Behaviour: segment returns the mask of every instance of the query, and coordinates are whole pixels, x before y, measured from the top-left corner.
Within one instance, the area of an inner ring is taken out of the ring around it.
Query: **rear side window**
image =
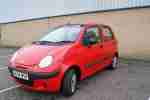
[[[104,41],[112,40],[113,38],[113,33],[110,27],[106,26],[102,27],[102,32],[104,37]]]

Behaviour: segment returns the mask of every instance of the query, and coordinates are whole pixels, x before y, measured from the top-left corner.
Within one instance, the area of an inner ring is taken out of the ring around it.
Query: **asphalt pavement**
[[[44,93],[32,91],[28,91],[23,89],[13,81],[10,79],[7,67],[8,61],[9,58],[16,49],[8,48],[0,48],[0,100],[149,100],[150,92],[150,62],[147,61],[137,60],[121,59],[120,62],[119,68],[116,70],[106,70],[99,72],[93,76],[86,79],[80,82],[79,87],[76,93],[71,97],[67,98],[58,93]]]

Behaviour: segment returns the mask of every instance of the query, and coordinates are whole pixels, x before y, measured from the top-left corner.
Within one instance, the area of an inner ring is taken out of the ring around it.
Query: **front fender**
[[[81,66],[77,64],[71,63],[69,64],[62,64],[62,69],[61,67],[63,74],[64,72],[63,77],[67,71],[71,69],[76,69],[80,71],[80,80],[84,79],[83,78],[83,70]]]

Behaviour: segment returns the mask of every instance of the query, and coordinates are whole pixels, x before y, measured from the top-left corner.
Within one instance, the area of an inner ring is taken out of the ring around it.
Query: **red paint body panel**
[[[18,55],[16,57],[14,61],[10,60],[10,64],[9,67],[11,68],[22,69],[27,71],[36,72],[40,72],[51,73],[59,69],[59,73],[55,76],[47,79],[39,79],[33,80],[33,85],[31,86],[26,85],[21,83],[16,79],[15,79],[18,83],[22,84],[25,88],[38,91],[51,91],[55,92],[60,90],[63,78],[65,73],[70,67],[75,66],[79,68],[81,73],[80,80],[81,80],[95,73],[96,72],[101,70],[111,63],[112,59],[112,57],[116,54],[114,53],[118,53],[117,42],[115,38],[113,40],[105,42],[103,38],[104,38],[102,33],[99,34],[102,35],[102,42],[100,43],[95,44],[91,46],[85,46],[82,44],[82,40],[84,32],[87,28],[93,26],[93,24],[91,25],[85,25],[81,30],[79,38],[73,43],[65,43],[62,45],[39,45],[31,44],[33,45],[26,46],[17,51]],[[38,64],[39,64],[42,59],[47,56],[48,55],[54,56],[53,57],[53,63],[51,66],[44,68],[39,68]]]

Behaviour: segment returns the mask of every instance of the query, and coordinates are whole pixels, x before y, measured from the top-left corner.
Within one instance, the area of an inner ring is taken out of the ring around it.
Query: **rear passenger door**
[[[107,64],[111,63],[112,59],[112,58],[114,55],[116,49],[115,48],[116,46],[115,45],[116,43],[114,42],[116,42],[114,38],[113,33],[110,27],[108,26],[103,26],[102,28],[103,42],[103,46],[105,54],[105,59],[104,57],[105,64]]]

